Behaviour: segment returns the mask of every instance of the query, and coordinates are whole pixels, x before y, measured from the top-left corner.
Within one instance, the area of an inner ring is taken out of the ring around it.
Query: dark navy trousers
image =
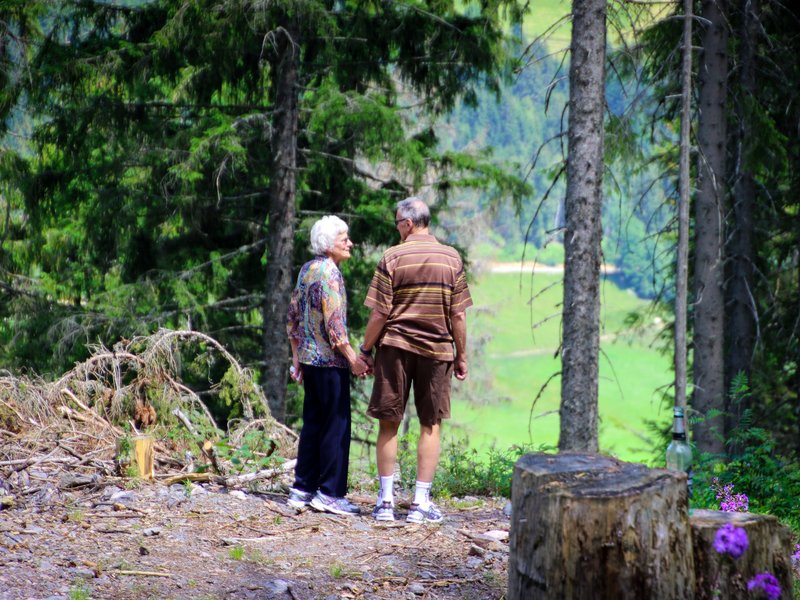
[[[295,469],[295,489],[313,493],[318,490],[329,496],[342,497],[346,494],[347,488],[351,422],[350,372],[348,368],[318,367],[302,364],[305,395],[303,409],[303,425],[300,434],[297,463]]]

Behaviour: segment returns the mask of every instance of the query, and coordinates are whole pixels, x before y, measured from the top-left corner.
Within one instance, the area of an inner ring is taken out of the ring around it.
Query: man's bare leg
[[[380,486],[374,514],[377,521],[394,521],[393,509],[386,508],[387,504],[394,506],[393,486],[395,462],[397,458],[398,440],[397,436],[400,422],[396,422],[380,420],[378,437],[376,444],[376,455]]]
[[[433,480],[440,456],[440,425],[431,425],[433,426],[420,425],[420,436],[418,441],[417,474],[417,480],[424,482],[431,483]]]
[[[376,446],[376,457],[379,476],[384,477],[393,475],[397,457],[398,443],[397,435],[400,423],[391,421],[379,420],[379,431]]]
[[[440,511],[432,505],[430,497],[433,478],[437,467],[440,453],[440,424],[431,426],[421,425],[420,437],[418,442],[417,477],[414,499],[411,510],[407,517],[407,521],[414,523],[420,523],[428,521],[440,521],[443,517]]]

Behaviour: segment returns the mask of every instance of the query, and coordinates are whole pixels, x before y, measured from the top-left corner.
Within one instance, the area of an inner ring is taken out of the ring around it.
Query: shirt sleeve
[[[364,305],[384,315],[389,315],[393,305],[393,297],[392,278],[384,255],[378,263],[368,290]]]
[[[304,336],[301,324],[300,304],[299,300],[300,295],[299,286],[293,290],[287,314],[287,327],[286,325],[287,336],[291,339],[296,339],[301,340]]]
[[[456,277],[451,304],[450,314],[453,315],[463,312],[473,304],[467,282],[463,263]]]
[[[332,348],[349,342],[346,325],[346,301],[344,281],[339,271],[326,278],[322,300],[322,311],[327,334]]]

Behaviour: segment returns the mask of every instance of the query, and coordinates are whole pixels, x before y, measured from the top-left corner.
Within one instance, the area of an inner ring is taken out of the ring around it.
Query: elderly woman
[[[366,376],[368,365],[349,344],[346,322],[347,301],[344,280],[339,268],[340,263],[349,258],[353,242],[348,238],[348,225],[337,216],[325,216],[318,220],[311,229],[311,247],[315,257],[301,268],[289,307],[287,330],[292,350],[292,378],[304,384],[303,425],[300,436],[294,486],[290,490],[288,504],[299,510],[309,505],[314,509],[342,515],[357,515],[361,510],[345,498],[351,433],[350,372],[358,376]]]

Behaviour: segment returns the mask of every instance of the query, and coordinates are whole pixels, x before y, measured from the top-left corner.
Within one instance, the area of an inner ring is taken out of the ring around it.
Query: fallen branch
[[[170,577],[173,575],[169,573],[155,572],[144,571],[122,570],[116,570],[114,571],[108,571],[109,574],[121,575],[138,576]]]
[[[216,479],[218,476],[205,472],[193,472],[191,473],[186,473],[170,476],[160,480],[163,484],[168,486],[177,483],[181,483],[186,481],[206,483]]]
[[[297,462],[295,458],[284,463],[279,468],[267,469],[252,473],[242,474],[244,475],[225,477],[223,483],[228,487],[235,487],[239,485],[257,480],[270,478],[285,473],[294,469]]]
[[[48,455],[46,456],[37,458],[33,457],[25,459],[20,459],[5,461],[0,461],[0,466],[20,466],[19,468],[14,470],[18,471],[34,465],[45,463],[61,463],[74,464],[78,461],[71,457],[51,457]]]
[[[194,427],[191,422],[185,414],[178,407],[172,410],[172,414],[178,418],[181,422],[193,436],[198,437],[199,435],[197,431]]]
[[[237,487],[243,484],[262,479],[268,479],[292,470],[296,467],[296,458],[286,462],[278,468],[268,469],[236,476],[230,476],[226,477],[207,472],[199,473],[188,473],[180,474],[168,477],[160,480],[166,485],[188,481],[202,483],[214,483],[230,487]]]

